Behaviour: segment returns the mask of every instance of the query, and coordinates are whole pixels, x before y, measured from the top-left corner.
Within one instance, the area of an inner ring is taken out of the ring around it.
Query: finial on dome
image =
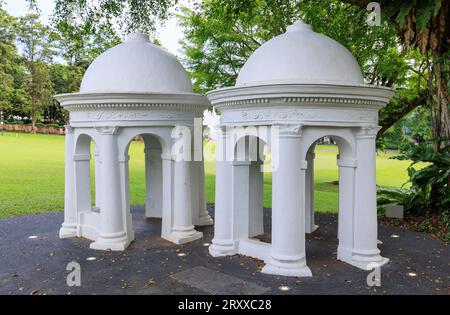
[[[135,31],[127,35],[126,40],[127,41],[149,41],[149,36],[139,31]]]
[[[299,19],[297,21],[287,27],[287,32],[305,31],[309,31],[312,30],[312,26],[308,24],[306,24],[303,20]]]

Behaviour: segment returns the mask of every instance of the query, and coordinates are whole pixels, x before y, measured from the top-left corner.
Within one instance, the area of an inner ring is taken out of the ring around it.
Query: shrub
[[[408,169],[409,180],[405,184],[409,183],[412,185],[407,189],[392,189],[382,188],[378,190],[378,202],[381,207],[388,203],[396,203],[404,206],[406,212],[417,214],[440,213],[446,226],[450,227],[450,144],[438,150],[431,144],[423,143],[411,147],[399,156],[393,158],[403,160],[411,160],[412,162]],[[420,169],[416,169],[415,165],[420,162],[426,162],[430,164]]]

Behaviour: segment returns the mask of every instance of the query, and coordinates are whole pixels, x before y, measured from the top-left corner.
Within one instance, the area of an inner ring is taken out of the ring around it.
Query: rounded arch
[[[245,126],[233,127],[229,130],[226,131],[232,139],[231,143],[227,143],[227,145],[231,144],[232,148],[233,156],[235,156],[236,148],[242,145],[243,147],[243,141],[256,141],[256,139],[260,139],[257,141],[270,147],[270,126]]]
[[[244,237],[250,239],[255,238],[266,243],[270,243],[271,235],[271,227],[270,223],[271,211],[271,196],[272,178],[265,173],[271,170],[271,164],[270,145],[261,137],[253,133],[243,133],[238,136],[233,143],[233,159],[232,163],[233,181],[233,188],[234,199],[245,200],[234,206],[240,222],[244,222],[240,228],[240,234]],[[247,192],[245,198],[241,195],[243,191]],[[268,148],[269,153],[264,149]],[[268,208],[264,207],[265,203]]]
[[[255,135],[243,135],[237,139],[234,144],[233,151],[233,159],[237,161],[247,161],[251,162],[256,161],[265,161],[264,151],[266,146],[270,148],[269,144],[261,138]]]
[[[171,153],[164,138],[165,135],[145,128],[130,130],[124,130],[119,139],[119,152],[124,155],[123,172],[123,177],[124,203],[127,209],[127,226],[131,232],[132,228],[131,205],[144,205],[145,218],[162,218],[164,179],[163,173],[166,172],[165,176],[171,176],[163,167],[163,162],[164,154]],[[133,161],[144,162],[144,173],[140,168],[136,168],[136,163],[133,167]],[[134,185],[137,183],[143,183],[143,185]],[[139,190],[132,190],[132,187]],[[132,150],[132,145],[136,147]]]
[[[99,212],[101,208],[101,193],[100,189],[101,185],[100,167],[101,161],[100,151],[94,136],[93,130],[76,130],[73,155],[74,171],[75,201],[77,212],[85,218],[87,216],[92,212]],[[85,228],[87,235],[93,236],[95,233],[89,230],[89,228]],[[92,150],[92,145],[93,143],[94,154],[91,154]]]
[[[74,152],[76,154],[90,154],[91,150],[91,143],[94,143],[94,147],[98,149],[98,145],[94,138],[91,134],[82,132],[76,136]]]
[[[303,144],[303,159],[306,159],[306,154],[314,152],[314,148],[317,141],[326,136],[330,137],[332,139],[336,142],[338,148],[339,154],[341,158],[349,159],[353,159],[355,154],[354,145],[354,137],[352,131],[348,128],[326,128],[306,127],[303,136],[304,141]]]
[[[154,134],[148,133],[141,133],[143,134],[138,134],[134,136],[129,140],[124,149],[123,154],[126,155],[128,154],[131,143],[138,137],[142,137],[143,142],[146,149],[159,149],[161,150],[163,154],[167,152],[164,151],[164,140],[160,137]]]
[[[314,165],[315,161],[318,157],[313,153],[317,152],[316,147],[317,141],[326,136],[331,138],[336,145],[338,152],[337,161],[337,165],[333,164],[333,169],[336,170],[337,180],[330,178],[325,182],[321,183],[338,185],[337,198],[333,200],[337,207],[338,212],[337,229],[337,237],[340,243],[344,233],[351,234],[351,231],[339,228],[343,225],[348,227],[349,225],[342,222],[351,222],[352,196],[353,187],[351,183],[352,173],[356,164],[355,158],[355,137],[352,128],[313,127],[305,128],[303,147],[303,153],[307,162],[307,167],[305,175],[305,230],[308,234],[314,232],[318,227],[315,223],[315,172],[317,172]]]
[[[143,138],[145,143],[151,143],[151,145],[157,147],[161,149],[163,155],[170,154],[170,144],[167,138],[168,136],[170,140],[170,132],[167,136],[164,132],[159,132],[156,130],[144,130],[146,129],[132,130],[131,128],[127,128],[119,137],[119,154],[122,154],[124,156],[128,154],[129,148],[131,143],[135,138],[140,136]],[[145,140],[149,139],[147,142]]]

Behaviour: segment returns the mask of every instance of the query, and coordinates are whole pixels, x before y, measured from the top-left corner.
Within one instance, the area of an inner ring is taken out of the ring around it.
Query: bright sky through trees
[[[183,35],[182,29],[178,24],[176,16],[172,16],[165,22],[163,26],[158,28],[158,37],[163,47],[173,54],[180,57],[181,53],[181,46],[179,43]],[[28,4],[26,0],[5,0],[5,8],[12,16],[24,16],[28,11]],[[38,0],[38,4],[41,11],[41,23],[48,25],[50,17],[54,8],[54,0]],[[215,125],[218,121],[217,115],[206,112],[204,124],[210,126]],[[180,4],[184,6],[188,4],[185,0],[181,0]],[[214,131],[211,135],[215,135]]]

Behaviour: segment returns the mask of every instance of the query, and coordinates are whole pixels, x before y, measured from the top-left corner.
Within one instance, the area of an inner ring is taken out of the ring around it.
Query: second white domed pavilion
[[[347,49],[332,39],[312,31],[311,27],[300,21],[288,27],[287,32],[268,41],[254,52],[241,70],[235,86],[218,89],[207,94],[210,101],[221,114],[218,131],[216,185],[215,226],[214,238],[209,249],[212,256],[232,255],[238,253],[262,259],[266,263],[262,272],[290,276],[312,276],[306,262],[305,234],[315,231],[313,205],[313,186],[314,148],[316,141],[326,136],[332,138],[340,148],[337,162],[339,169],[339,217],[337,259],[364,269],[370,269],[385,263],[387,259],[381,256],[377,244],[376,159],[375,142],[378,128],[378,112],[393,95],[391,90],[364,84],[358,63]],[[261,153],[265,144],[269,147],[272,155],[272,220],[271,243],[261,242],[255,237],[264,233],[263,222],[263,178],[261,167],[264,157]]]
[[[145,142],[146,188],[145,216],[162,218],[161,237],[178,244],[185,243],[200,238],[203,234],[195,230],[194,225],[209,225],[213,223],[206,210],[203,161],[202,157],[201,120],[209,103],[204,96],[193,93],[190,80],[185,70],[175,57],[153,44],[141,33],[130,34],[125,42],[108,50],[95,59],[86,72],[82,81],[79,93],[57,95],[56,99],[70,112],[70,123],[66,128],[66,165],[64,222],[60,230],[60,238],[79,236],[93,240],[90,248],[104,250],[124,250],[134,238],[130,208],[130,184],[128,163],[129,159],[128,150],[131,141],[139,135]],[[95,166],[95,201],[91,200],[90,176],[91,140],[94,144]],[[190,152],[178,152],[172,148],[182,138],[183,149],[189,148]],[[192,145],[194,132],[200,132],[200,142]],[[194,121],[197,117],[201,130],[195,130]]]

